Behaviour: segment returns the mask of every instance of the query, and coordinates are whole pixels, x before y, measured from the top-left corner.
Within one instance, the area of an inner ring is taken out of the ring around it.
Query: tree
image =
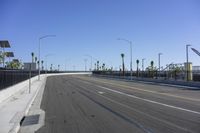
[[[154,65],[154,61],[151,61],[150,66],[151,64],[151,68],[153,71]]]
[[[0,65],[3,61],[3,52],[0,52]]]
[[[34,61],[34,52],[31,53],[32,59],[32,64]]]
[[[151,74],[153,79],[154,75],[154,61],[152,61],[150,62],[151,68],[151,70],[152,74]]]
[[[38,68],[38,70],[40,66],[39,65],[39,61],[37,61]]]
[[[105,68],[105,63],[103,63],[102,65],[102,69],[104,72]]]
[[[121,56],[122,60],[122,66],[123,76],[125,76],[125,71],[124,58],[125,56],[122,52]]]
[[[97,66],[95,62],[95,72],[97,70],[96,66]]]
[[[35,63],[37,63],[37,57],[35,57]]]
[[[10,62],[6,62],[6,66],[7,68],[16,69],[20,69],[22,65],[21,62],[12,61]]]
[[[43,65],[44,61],[42,59],[41,63],[42,67],[42,70],[44,70],[44,66]]]
[[[52,72],[53,68],[53,64],[52,63],[50,69]]]
[[[58,65],[58,72],[60,68],[60,65]]]
[[[138,59],[136,60],[137,66],[137,78],[139,75],[139,60]]]
[[[97,61],[97,71],[99,71],[99,61]]]

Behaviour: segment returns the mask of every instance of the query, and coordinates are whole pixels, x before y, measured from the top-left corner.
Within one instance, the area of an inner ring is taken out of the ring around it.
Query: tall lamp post
[[[38,72],[38,80],[40,80],[40,48],[41,40],[49,37],[55,37],[57,35],[46,35],[39,38],[39,55],[38,53],[39,57],[39,62],[38,67],[39,65]]]
[[[160,59],[161,55],[164,55],[162,53],[158,53],[158,60],[159,72],[159,78],[160,76],[160,61],[161,57]]]
[[[188,59],[189,61],[188,56],[188,47],[192,45],[188,44],[186,46],[186,60],[187,62],[186,67],[186,71],[187,81],[189,81],[189,77],[188,70],[189,69],[188,66]]]
[[[128,39],[119,38],[116,40],[120,40],[128,42],[130,45],[130,65],[131,77],[131,81],[132,79],[133,72],[132,69],[132,41],[126,40]]]

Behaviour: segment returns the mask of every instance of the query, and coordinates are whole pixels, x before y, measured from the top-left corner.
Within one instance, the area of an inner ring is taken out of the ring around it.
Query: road
[[[163,86],[146,84],[138,82],[127,82],[108,79],[98,78],[87,76],[56,76],[48,78],[44,92],[41,107],[45,112],[45,125],[35,133],[200,133],[200,91],[191,90],[172,87]]]

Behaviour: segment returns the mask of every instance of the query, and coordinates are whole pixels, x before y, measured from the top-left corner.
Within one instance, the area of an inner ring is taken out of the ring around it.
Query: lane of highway
[[[108,133],[112,132],[119,133],[141,132],[150,133],[182,133],[187,132],[196,133],[200,133],[200,118],[198,97],[195,95],[194,99],[186,99],[192,97],[186,97],[185,94],[176,96],[176,91],[172,96],[168,95],[162,95],[162,93],[154,93],[146,91],[142,91],[141,89],[148,90],[155,92],[160,92],[159,87],[155,88],[151,90],[152,86],[141,84],[141,86],[138,84],[109,80],[99,79],[91,77],[81,76],[60,76],[58,77],[52,77],[48,78],[41,107],[46,113],[45,126],[40,129],[38,133],[64,132],[77,133]],[[130,88],[137,84],[137,89]],[[170,88],[166,88],[171,92],[169,94],[174,91]]]

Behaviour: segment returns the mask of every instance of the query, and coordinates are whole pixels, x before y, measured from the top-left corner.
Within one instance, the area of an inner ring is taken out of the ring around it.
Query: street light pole
[[[128,39],[119,38],[116,40],[122,40],[128,42],[130,45],[130,65],[131,77],[131,81],[132,79],[133,72],[132,67],[132,41],[126,40]]]
[[[158,56],[158,60],[159,72],[159,78],[160,76],[160,57],[162,54],[163,53],[159,53]]]
[[[38,67],[39,65],[38,70],[38,80],[40,80],[40,50],[41,40],[48,37],[55,37],[55,35],[46,35],[39,38],[39,55],[38,53],[39,57],[39,62]]]
[[[189,59],[188,54],[188,47],[192,45],[188,44],[186,46],[186,62],[187,60],[186,68],[187,70],[186,71],[187,81],[189,81],[189,77],[188,70],[189,69],[188,66],[188,59],[189,61],[188,57]]]

